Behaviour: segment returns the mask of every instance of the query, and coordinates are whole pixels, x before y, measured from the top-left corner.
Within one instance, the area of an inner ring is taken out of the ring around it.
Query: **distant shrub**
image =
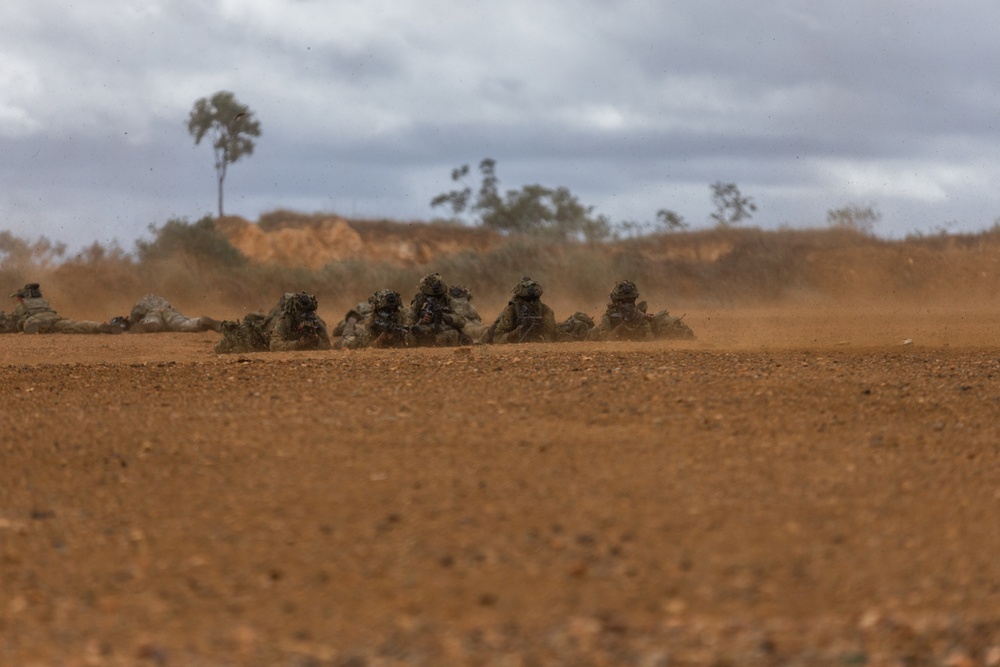
[[[832,228],[851,230],[864,235],[873,235],[875,227],[881,219],[881,214],[874,205],[863,206],[859,205],[850,205],[836,209],[832,209],[827,212],[827,224]]]
[[[246,263],[247,259],[217,231],[214,218],[206,216],[194,223],[190,223],[185,219],[171,219],[161,226],[150,225],[149,230],[155,237],[149,241],[141,239],[135,243],[140,262],[163,260],[182,256],[209,261],[221,266],[235,267]]]
[[[0,289],[14,289],[29,281],[42,281],[63,256],[66,249],[64,244],[54,243],[45,237],[41,237],[34,241],[27,241],[5,230],[0,233]],[[0,310],[6,308],[5,304],[0,306]],[[6,295],[10,291],[2,293]]]
[[[724,183],[719,180],[709,186],[712,192],[712,201],[716,211],[709,216],[718,226],[725,228],[737,225],[744,220],[749,220],[757,210],[757,206],[753,198],[743,195],[735,183]]]
[[[7,269],[23,266],[51,265],[58,261],[65,253],[66,248],[65,244],[53,242],[43,236],[34,241],[27,241],[5,230],[0,233],[0,267]]]

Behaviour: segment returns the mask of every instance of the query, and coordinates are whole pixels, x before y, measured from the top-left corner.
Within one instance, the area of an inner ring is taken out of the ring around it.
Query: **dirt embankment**
[[[605,282],[626,277],[639,281],[656,296],[694,300],[734,297],[739,299],[779,301],[805,293],[843,300],[912,299],[992,298],[1000,294],[1000,234],[990,231],[968,236],[947,236],[888,241],[843,230],[799,230],[719,229],[664,235],[597,244],[538,242],[544,249],[521,248],[509,258],[503,249],[526,239],[505,237],[485,229],[453,225],[383,221],[351,221],[335,216],[298,216],[289,212],[283,217],[276,213],[256,224],[235,216],[217,221],[219,234],[254,263],[317,270],[333,262],[358,261],[430,271],[463,252],[481,263],[482,273],[495,274],[507,268],[550,275],[553,283],[566,276],[566,267],[580,274],[579,265],[587,266],[589,275],[607,275]],[[481,295],[491,299],[493,290],[480,290]],[[502,298],[505,286],[495,290]]]
[[[217,226],[222,235],[237,249],[254,262],[317,269],[331,262],[351,259],[395,263],[406,265],[428,264],[440,257],[466,251],[484,252],[498,246],[503,240],[500,236],[486,231],[455,226],[391,223],[352,223],[341,217],[323,218],[302,223],[294,220],[282,221],[265,226],[234,217],[218,220]]]

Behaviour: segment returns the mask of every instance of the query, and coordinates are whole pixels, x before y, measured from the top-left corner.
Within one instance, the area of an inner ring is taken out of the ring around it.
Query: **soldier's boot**
[[[222,332],[222,322],[213,318],[205,316],[199,317],[201,325],[205,330],[209,330],[217,332]]]
[[[109,320],[109,325],[113,328],[119,329],[119,333],[123,332],[128,330],[130,325],[128,317],[124,316],[115,316]]]

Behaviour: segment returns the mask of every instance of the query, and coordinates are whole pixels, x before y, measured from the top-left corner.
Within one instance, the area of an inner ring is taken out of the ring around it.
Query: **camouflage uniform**
[[[639,293],[635,284],[627,280],[616,284],[610,295],[610,301],[600,323],[589,334],[590,340],[626,340],[637,341],[652,340],[656,338],[678,338],[689,339],[694,338],[693,332],[679,318],[670,316],[665,310],[653,315],[646,314],[647,306],[645,301],[635,304]]]
[[[305,292],[286,293],[268,315],[269,349],[273,351],[284,351],[314,349],[330,350],[331,344],[325,322],[316,313],[318,302],[314,296]]]
[[[332,338],[339,338],[344,336],[349,327],[356,325],[364,320],[366,316],[372,312],[372,306],[367,302],[360,302],[346,313],[343,319],[334,326],[330,333]]]
[[[654,335],[657,339],[695,339],[693,331],[687,324],[683,322],[682,317],[670,316],[666,310],[661,310],[651,317],[651,324],[653,329]],[[647,306],[645,301],[638,303],[639,309],[645,314]]]
[[[560,342],[571,342],[587,340],[589,332],[596,326],[593,319],[585,313],[577,311],[563,322],[557,325],[556,340]]]
[[[492,343],[554,342],[556,335],[556,325],[553,310],[541,301],[542,289],[537,282],[525,276],[513,289],[514,296],[483,337],[483,342]]]
[[[11,316],[0,310],[0,334],[9,333],[17,333],[16,323]]]
[[[411,329],[415,346],[454,346],[471,343],[471,339],[463,331],[466,322],[464,317],[457,312],[455,300],[448,292],[448,288],[440,275],[435,273],[423,277],[418,286],[419,291],[415,296],[405,317],[413,324]]]
[[[402,310],[402,300],[399,293],[388,289],[376,291],[369,299],[369,313],[361,323],[356,325],[349,325],[344,337],[337,343],[336,347],[350,349],[369,347],[383,348],[388,347],[409,347],[415,343],[411,330],[411,324],[406,315]]]
[[[165,298],[152,294],[148,294],[140,299],[133,307],[127,320],[126,330],[132,333],[185,332],[200,332],[209,330],[221,332],[221,322],[209,317],[188,318],[174,308]]]
[[[223,321],[221,325],[222,338],[214,347],[215,353],[238,353],[264,351],[269,350],[269,340],[265,330],[265,321],[267,316],[262,312],[247,314],[242,321],[228,320]]]
[[[314,296],[305,292],[284,294],[273,308],[265,315],[259,312],[246,315],[242,322],[224,321],[222,327],[223,338],[214,348],[217,353],[264,351],[287,351],[317,349],[326,350],[332,348],[325,323],[316,313],[317,302]]]
[[[18,300],[19,304],[7,318],[4,327],[6,332],[43,333],[98,334],[121,333],[122,329],[109,324],[90,321],[75,321],[58,315],[42,296],[38,282],[25,285],[21,290],[10,295]]]
[[[471,301],[473,297],[470,290],[464,286],[457,285],[449,288],[449,294],[453,300],[455,312],[460,315],[465,319],[466,323],[463,329],[463,333],[473,340],[477,342],[489,327],[483,323],[481,316]]]

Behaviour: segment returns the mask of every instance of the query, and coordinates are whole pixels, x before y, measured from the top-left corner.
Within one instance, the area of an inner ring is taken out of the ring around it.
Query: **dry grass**
[[[506,303],[510,287],[527,274],[544,284],[547,298],[559,310],[598,310],[616,279],[634,280],[653,307],[675,309],[735,305],[766,305],[819,300],[843,304],[886,301],[991,301],[999,293],[1000,231],[889,241],[839,229],[762,231],[758,229],[719,229],[659,235],[598,244],[557,242],[530,237],[503,237],[486,230],[446,225],[383,221],[345,221],[361,240],[349,256],[318,263],[318,268],[261,261],[241,255],[215,224],[171,225],[169,240],[161,228],[134,253],[95,244],[76,256],[62,259],[59,246],[43,240],[28,242],[5,234],[0,252],[0,280],[10,291],[28,281],[38,281],[61,313],[100,319],[125,312],[137,298],[148,291],[165,295],[182,308],[233,316],[270,305],[282,292],[303,289],[316,293],[329,318],[381,288],[390,287],[409,297],[422,275],[437,270],[451,283],[469,286],[485,316]],[[321,228],[331,215],[306,215],[280,211],[261,217],[255,235],[295,231],[304,235]],[[251,225],[245,221],[228,219],[225,225]]]

